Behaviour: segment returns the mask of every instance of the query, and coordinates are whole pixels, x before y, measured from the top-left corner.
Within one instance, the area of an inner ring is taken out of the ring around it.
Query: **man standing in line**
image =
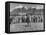
[[[29,19],[29,15],[27,15],[26,22],[27,22],[27,26],[29,26],[30,20]]]

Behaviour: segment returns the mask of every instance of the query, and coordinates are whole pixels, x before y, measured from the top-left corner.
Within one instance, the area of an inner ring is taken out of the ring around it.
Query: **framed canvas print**
[[[29,32],[41,32],[45,31],[45,3],[37,3],[25,2],[18,2],[9,1],[5,2],[5,32],[8,33],[16,33]]]

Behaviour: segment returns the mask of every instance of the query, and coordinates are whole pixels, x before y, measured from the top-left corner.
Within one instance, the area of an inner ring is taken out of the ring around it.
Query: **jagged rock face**
[[[15,15],[20,15],[16,13],[28,13],[36,15],[34,14],[38,15],[36,14],[43,14],[43,9],[39,9],[33,8],[29,8],[22,6],[19,6],[15,7],[15,9],[11,12],[10,13],[11,17],[13,15],[17,16]]]

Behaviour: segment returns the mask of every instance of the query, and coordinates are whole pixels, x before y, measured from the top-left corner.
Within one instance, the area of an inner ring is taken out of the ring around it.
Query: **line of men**
[[[24,16],[14,17],[10,19],[10,22],[15,24],[16,23],[26,23],[35,22],[33,23],[39,22],[43,22],[43,20],[40,16],[36,17],[36,16],[31,17],[30,15],[26,15],[28,16]]]

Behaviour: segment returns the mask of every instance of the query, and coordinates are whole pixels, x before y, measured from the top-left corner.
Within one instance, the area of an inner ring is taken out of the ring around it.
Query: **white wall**
[[[5,33],[5,3],[7,1],[35,2],[35,3],[46,3],[46,0],[0,0],[0,35],[46,35],[46,32],[33,32],[31,33],[31,32],[30,33],[17,33],[17,34],[7,34]],[[46,18],[46,16],[45,17]],[[45,22],[46,23],[46,21]],[[45,7],[46,8],[46,7]],[[45,13],[46,13],[46,12]],[[46,14],[45,15],[46,15]],[[46,20],[46,19],[45,20]]]

